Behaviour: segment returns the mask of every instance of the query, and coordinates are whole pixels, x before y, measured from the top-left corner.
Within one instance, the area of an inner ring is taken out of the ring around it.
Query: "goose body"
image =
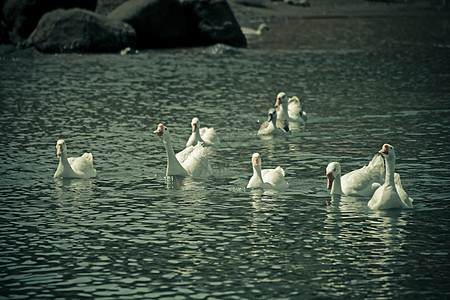
[[[95,177],[97,172],[96,171],[93,164],[93,155],[90,153],[85,153],[80,157],[68,157],[67,152],[67,146],[65,140],[58,140],[56,146],[57,151],[57,155],[59,158],[59,164],[53,178],[88,178]]]
[[[248,183],[247,188],[257,188],[272,189],[281,190],[285,189],[289,187],[289,185],[285,179],[285,173],[283,169],[279,166],[274,169],[261,169],[261,161],[259,153],[254,153],[252,157],[253,176],[250,179]]]
[[[401,181],[400,176],[398,173],[394,173],[394,182],[398,193],[402,202],[406,203],[410,202],[412,206],[413,199],[410,197],[408,195],[404,189],[403,188]]]
[[[206,149],[201,143],[198,143],[194,146],[187,147],[182,151],[177,154],[175,154],[171,143],[170,132],[163,124],[159,124],[157,129],[154,133],[161,137],[167,154],[167,161],[166,176],[189,176],[201,178],[205,178],[211,176],[213,172],[208,160]]]
[[[386,163],[386,172],[384,184],[379,187],[372,196],[368,203],[368,207],[372,209],[377,209],[384,210],[382,209],[405,208],[413,208],[411,200],[401,186],[400,177],[398,174],[397,179],[397,186],[395,180],[395,152],[394,147],[388,144],[384,144],[380,152],[384,156]],[[396,188],[399,183],[399,190],[401,187],[401,196]]]
[[[200,123],[199,119],[195,117],[191,120],[192,131],[191,135],[186,144],[186,147],[193,146],[194,146],[199,142],[203,143],[204,146],[216,146],[221,143],[220,142],[219,138],[217,136],[216,132],[214,128],[210,128],[204,127],[205,128],[200,128]]]
[[[331,194],[335,194],[370,197],[375,191],[384,181],[384,166],[383,159],[380,155],[375,155],[368,165],[341,176],[341,168],[339,163],[335,162],[330,163],[327,167],[328,189],[330,189]]]
[[[294,96],[288,99],[288,113],[290,121],[300,123],[304,123],[307,121],[307,117],[306,112],[304,112],[302,104],[301,105],[300,99],[296,96]]]

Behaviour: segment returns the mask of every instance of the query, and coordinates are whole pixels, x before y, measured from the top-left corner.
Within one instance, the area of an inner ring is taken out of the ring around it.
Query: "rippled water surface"
[[[294,299],[317,298],[395,298],[446,299],[450,292],[450,216],[449,141],[450,119],[450,56],[447,49],[411,49],[407,51],[270,53],[250,50],[235,54],[211,55],[195,49],[168,52],[154,51],[129,56],[109,55],[53,55],[1,60],[0,69],[1,104],[0,163],[0,298],[14,299],[108,297],[113,298],[165,298],[169,299],[258,298]],[[370,211],[366,205],[369,199],[345,197],[331,202],[326,189],[325,168],[330,161],[340,161],[344,173],[365,165],[384,142],[395,145],[397,157],[397,171],[401,174],[404,188],[414,200],[414,210]],[[216,175],[209,179],[165,178],[166,156],[162,142],[153,132],[160,121],[170,128],[175,151],[182,150],[190,134],[190,120],[199,116],[203,126],[215,127],[222,142],[209,159]],[[292,136],[263,139],[255,134],[279,91],[302,97],[309,119],[305,127],[294,129]],[[87,180],[62,180],[52,178],[58,163],[55,145],[58,138],[67,140],[69,156],[78,156],[87,151],[92,153],[99,177]],[[284,167],[290,188],[282,193],[245,189],[252,172],[251,155],[260,152],[264,168]]]

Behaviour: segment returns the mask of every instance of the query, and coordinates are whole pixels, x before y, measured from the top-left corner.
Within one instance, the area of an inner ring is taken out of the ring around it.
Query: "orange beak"
[[[157,130],[154,131],[154,133],[161,137],[163,134],[164,128],[163,124],[159,124]]]
[[[388,144],[384,144],[382,147],[382,148],[379,152],[384,154],[387,155],[389,154],[389,146]]]
[[[197,125],[198,124],[194,123],[192,125],[192,132],[195,132],[196,131],[196,127]]]
[[[253,160],[253,165],[256,165],[254,166],[258,165],[258,157],[254,157]]]
[[[275,106],[277,106],[281,105],[281,98],[279,97],[277,97]]]
[[[334,177],[332,172],[330,171],[329,173],[328,171],[326,175],[328,180],[327,183],[327,189],[331,189],[332,185],[333,182],[335,178]]]
[[[59,144],[57,146],[57,156],[58,158],[61,157],[62,153],[62,146],[63,145]]]

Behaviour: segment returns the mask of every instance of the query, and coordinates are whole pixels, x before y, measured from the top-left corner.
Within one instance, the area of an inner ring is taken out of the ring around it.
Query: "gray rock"
[[[122,21],[130,24],[135,29],[138,40],[138,46],[142,48],[158,48],[178,46],[183,45],[187,35],[187,31],[184,13],[180,3],[176,0],[131,0],[124,3],[108,14],[108,18]]]
[[[69,9],[70,8],[82,8],[90,10],[95,10],[97,2],[97,0],[5,0],[3,6],[3,11],[7,28],[9,32],[9,37],[12,42],[16,44],[20,43],[22,40],[27,38],[35,28],[42,16],[46,13],[59,8]]]
[[[194,45],[213,45],[219,43],[230,45],[236,47],[245,47],[247,43],[246,39],[229,5],[226,0],[186,0],[181,3],[184,9],[188,26],[190,42]]]
[[[128,46],[133,47],[136,45],[136,34],[134,30],[130,25],[120,21],[110,19],[106,17],[87,10],[79,9],[75,9],[65,10],[59,9],[48,13],[43,16],[35,29],[26,42],[25,46],[33,46],[43,52],[116,52]]]

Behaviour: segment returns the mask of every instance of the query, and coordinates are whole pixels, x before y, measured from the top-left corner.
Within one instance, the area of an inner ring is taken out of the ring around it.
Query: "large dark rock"
[[[43,52],[116,52],[128,46],[132,47],[136,47],[136,34],[134,30],[130,25],[120,21],[110,19],[106,17],[87,10],[79,9],[73,9],[67,10],[59,9],[48,13],[43,16],[35,29],[26,42],[26,46],[33,46]]]
[[[245,47],[247,43],[246,39],[242,32],[238,23],[229,5],[226,0],[186,0],[181,3],[185,13],[188,25],[189,35],[192,44],[201,45],[211,45],[221,43],[237,47]]]
[[[119,20],[129,23],[136,30],[138,41],[138,46],[142,48],[155,48],[181,46],[186,37],[187,32],[185,19],[182,8],[178,0],[131,0],[124,3],[108,14],[108,18]]]
[[[2,21],[0,21],[0,44],[8,44],[10,42],[8,32],[6,26],[6,24]]]
[[[90,10],[95,10],[97,2],[97,0],[4,0],[3,11],[7,27],[10,33],[11,42],[18,43],[22,40],[27,38],[35,28],[42,16],[46,13],[59,8],[82,8]]]
[[[9,42],[9,38],[8,31],[6,25],[5,19],[3,13],[3,0],[0,0],[0,44],[8,44]]]

